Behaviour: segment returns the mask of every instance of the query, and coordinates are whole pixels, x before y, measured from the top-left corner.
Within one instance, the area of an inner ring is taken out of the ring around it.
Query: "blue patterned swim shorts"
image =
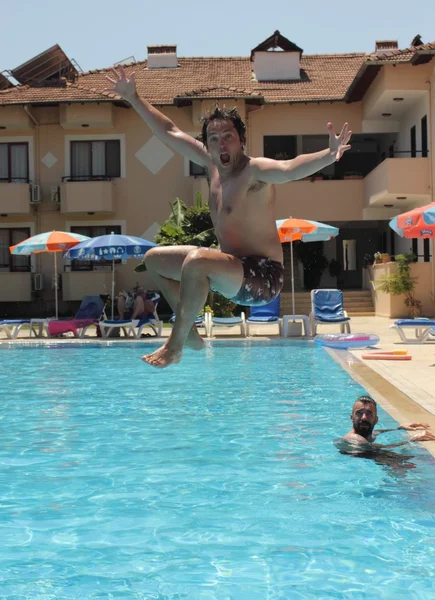
[[[267,304],[276,298],[282,289],[284,280],[283,276],[284,268],[282,263],[267,258],[256,256],[249,256],[247,257],[239,257],[244,269],[244,278],[240,289],[236,296],[230,299],[233,303],[246,306],[257,306]]]

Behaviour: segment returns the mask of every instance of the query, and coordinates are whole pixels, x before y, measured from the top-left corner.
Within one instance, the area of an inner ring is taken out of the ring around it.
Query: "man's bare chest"
[[[246,178],[240,178],[223,182],[218,178],[211,180],[210,185],[209,204],[212,215],[216,217],[232,214],[235,211],[244,210],[246,206],[260,190],[264,188],[265,184],[257,182],[253,182]]]

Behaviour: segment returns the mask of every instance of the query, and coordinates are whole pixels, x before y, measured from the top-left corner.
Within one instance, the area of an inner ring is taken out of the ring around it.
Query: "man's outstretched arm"
[[[410,431],[423,430],[429,429],[430,425],[426,423],[412,423],[407,425],[400,425],[396,428],[388,429],[381,429],[372,433],[373,437],[376,437],[380,434],[400,430]]]
[[[139,98],[136,88],[134,73],[127,75],[123,67],[119,67],[119,70],[112,69],[112,77],[105,77],[113,85],[106,90],[117,94],[129,102],[147,124],[156,136],[163,142],[179,153],[198,165],[205,167],[209,166],[210,158],[205,146],[200,142],[181,130],[167,117],[153,106],[145,99]]]
[[[351,136],[351,132],[347,123],[345,123],[341,132],[338,136],[336,136],[332,124],[328,122],[329,138],[329,148],[315,153],[300,155],[293,159],[284,161],[265,158],[264,157],[252,159],[252,164],[256,179],[268,183],[284,183],[295,180],[302,179],[315,173],[340,159],[344,152],[352,147],[348,144]]]

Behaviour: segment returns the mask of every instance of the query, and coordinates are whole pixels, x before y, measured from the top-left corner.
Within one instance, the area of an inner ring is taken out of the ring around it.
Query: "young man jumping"
[[[190,246],[156,247],[147,252],[145,259],[146,266],[156,285],[163,293],[176,315],[176,320],[171,334],[163,346],[153,353],[142,357],[144,361],[153,366],[162,368],[181,361],[183,345],[200,350],[204,344],[194,325],[195,318],[203,307],[210,289],[239,304],[252,306],[269,303],[280,293],[283,283],[283,254],[276,227],[274,185],[304,178],[339,160],[349,146],[351,132],[346,122],[340,134],[336,136],[332,124],[328,123],[329,147],[322,151],[299,156],[290,160],[274,160],[263,157],[253,158],[245,155],[246,127],[235,109],[217,108],[203,120],[202,143],[181,130],[168,118],[137,94],[134,73],[128,74],[121,68],[112,70],[112,77],[106,77],[114,86],[107,90],[117,94],[129,102],[159,139],[174,150],[205,169],[209,184],[209,207],[220,250]]]

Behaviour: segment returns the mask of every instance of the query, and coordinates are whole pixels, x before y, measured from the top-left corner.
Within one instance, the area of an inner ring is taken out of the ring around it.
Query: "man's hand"
[[[345,123],[340,134],[337,136],[335,133],[332,123],[328,122],[329,138],[329,149],[331,153],[335,158],[336,162],[340,159],[344,152],[350,149],[352,147],[348,143],[353,132],[349,131],[349,127],[348,123]]]
[[[134,77],[134,72],[127,77],[125,70],[121,65],[117,71],[115,68],[111,68],[112,77],[106,76],[106,79],[113,84],[113,87],[105,89],[106,91],[115,93],[131,103],[137,95],[135,78]]]
[[[409,441],[414,442],[431,441],[435,441],[435,435],[431,432],[427,431],[423,431],[423,432],[416,433],[411,436]]]
[[[430,425],[426,423],[412,423],[408,425],[401,425],[397,428],[400,430],[400,429],[408,431],[413,431],[421,429],[429,429]]]

